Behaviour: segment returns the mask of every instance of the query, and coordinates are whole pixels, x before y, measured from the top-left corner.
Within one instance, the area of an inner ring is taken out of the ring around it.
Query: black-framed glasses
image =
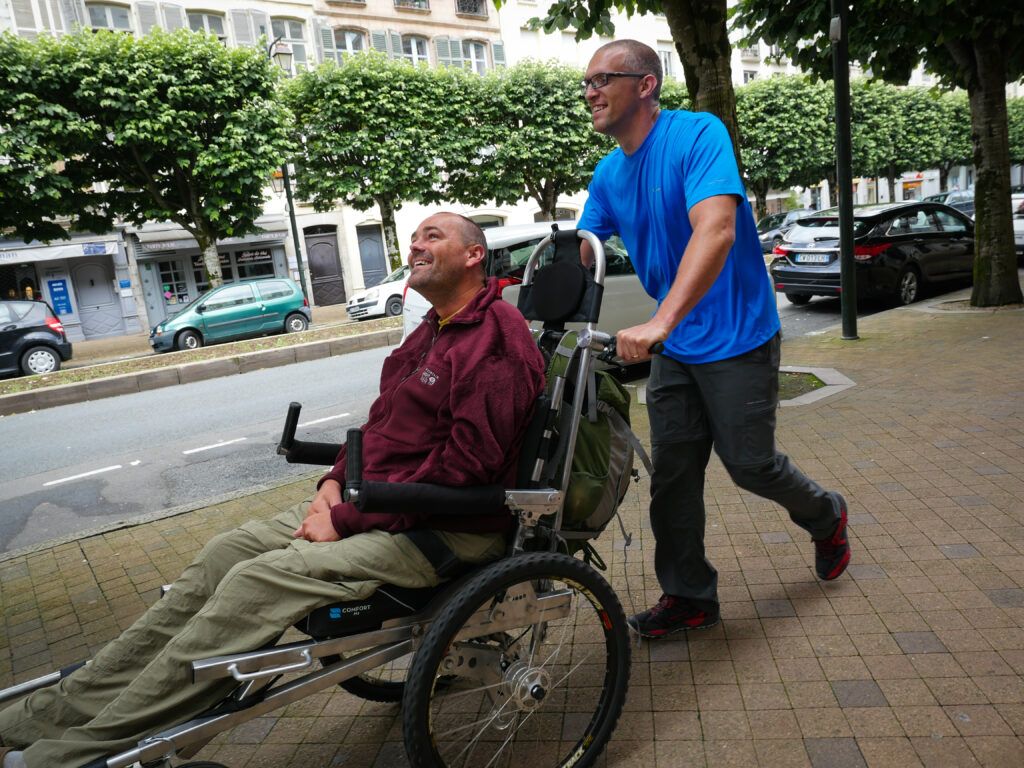
[[[650,73],[624,72],[600,72],[594,74],[592,77],[583,79],[580,83],[581,89],[584,97],[590,87],[598,90],[606,86],[611,78],[616,77],[632,77],[641,78]]]

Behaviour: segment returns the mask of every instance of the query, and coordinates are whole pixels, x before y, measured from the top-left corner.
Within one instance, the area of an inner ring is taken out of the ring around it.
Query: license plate
[[[797,253],[793,255],[795,263],[810,264],[828,264],[831,260],[831,254],[825,253]]]

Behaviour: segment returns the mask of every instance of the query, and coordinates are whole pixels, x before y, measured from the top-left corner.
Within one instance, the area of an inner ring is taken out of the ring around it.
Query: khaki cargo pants
[[[134,746],[140,739],[185,721],[217,703],[237,685],[232,679],[192,683],[191,662],[200,658],[251,651],[272,642],[287,628],[317,607],[335,602],[368,598],[383,582],[408,587],[434,586],[441,581],[426,558],[405,536],[373,531],[330,543],[312,543],[291,538],[308,509],[308,500],[265,522],[252,521],[211,540],[165,595],[87,665],[55,685],[36,692],[0,712],[0,738],[4,745],[22,747],[29,768],[73,768]],[[467,562],[485,562],[499,557],[505,548],[501,535],[440,534],[460,559]]]

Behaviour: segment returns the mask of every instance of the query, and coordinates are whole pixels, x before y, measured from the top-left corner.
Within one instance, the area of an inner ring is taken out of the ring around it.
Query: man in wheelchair
[[[321,605],[366,598],[384,583],[407,587],[431,587],[443,580],[433,564],[441,550],[466,563],[483,563],[502,555],[513,520],[507,509],[490,515],[363,514],[342,499],[346,457],[344,448],[333,469],[319,481],[317,495],[270,520],[249,522],[210,541],[163,598],[84,666],[51,687],[43,688],[0,712],[0,742],[4,768],[78,766],[130,747],[146,736],[207,710],[225,698],[237,684],[230,678],[193,682],[191,662],[213,656],[250,651],[274,643],[286,629]],[[544,361],[521,314],[500,298],[496,278],[484,279],[485,241],[479,226],[464,217],[444,212],[425,219],[415,231],[409,253],[410,284],[433,304],[426,321],[384,362],[378,399],[373,404],[363,431],[363,472],[366,480],[431,483],[450,486],[512,484],[520,445],[536,399],[544,388]]]

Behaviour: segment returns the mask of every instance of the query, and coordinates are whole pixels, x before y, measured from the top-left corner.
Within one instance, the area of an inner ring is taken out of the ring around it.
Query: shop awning
[[[75,240],[53,244],[4,242],[0,244],[0,265],[8,265],[101,255],[115,255],[118,251],[120,239],[119,235],[100,237],[87,240]]]

